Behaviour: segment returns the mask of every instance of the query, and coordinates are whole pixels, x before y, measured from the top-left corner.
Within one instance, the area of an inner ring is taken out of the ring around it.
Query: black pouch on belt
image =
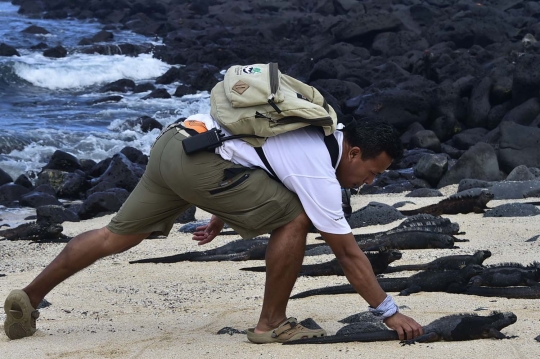
[[[212,150],[218,147],[222,144],[222,140],[219,134],[217,129],[211,129],[211,130],[193,135],[182,140],[182,143],[185,153],[189,155],[203,150]]]

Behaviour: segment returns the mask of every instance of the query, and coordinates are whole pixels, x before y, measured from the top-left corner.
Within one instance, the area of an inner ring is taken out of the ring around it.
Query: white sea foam
[[[152,54],[142,54],[136,57],[130,57],[122,55],[105,56],[101,55],[74,54],[64,58],[54,59],[47,58],[40,54],[35,53],[15,60],[14,69],[16,74],[20,77],[36,86],[52,89],[76,89],[88,86],[103,84],[125,78],[136,80],[152,79],[161,75],[169,69],[170,65],[152,57]]]

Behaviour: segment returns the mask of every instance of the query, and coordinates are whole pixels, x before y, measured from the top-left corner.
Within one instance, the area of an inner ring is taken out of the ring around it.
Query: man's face
[[[376,176],[382,173],[389,167],[392,162],[392,158],[387,155],[385,151],[374,158],[365,160],[362,160],[361,149],[357,147],[351,147],[342,158],[336,172],[337,179],[342,187],[347,188],[352,188],[359,187],[364,184],[371,184]]]

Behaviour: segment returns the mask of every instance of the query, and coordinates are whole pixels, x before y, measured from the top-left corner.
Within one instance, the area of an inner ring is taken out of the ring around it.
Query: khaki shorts
[[[181,141],[186,137],[178,132],[175,127],[163,133],[158,139],[152,149],[146,170],[140,181],[116,215],[106,227],[115,234],[129,234],[157,232],[168,235],[177,217],[192,205],[196,206],[221,218],[244,238],[250,238],[269,232],[290,222],[304,211],[297,196],[281,184],[270,178],[263,169],[250,169],[225,160],[215,153],[203,151],[189,156],[184,153]]]

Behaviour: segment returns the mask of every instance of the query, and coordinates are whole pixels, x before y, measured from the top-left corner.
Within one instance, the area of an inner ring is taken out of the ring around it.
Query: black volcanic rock
[[[20,56],[19,52],[13,47],[8,45],[4,43],[0,43],[0,56],[7,56],[5,57],[14,56]]]
[[[67,56],[67,51],[63,46],[59,45],[55,47],[47,49],[43,52],[43,56],[47,57],[56,58],[62,58]]]

